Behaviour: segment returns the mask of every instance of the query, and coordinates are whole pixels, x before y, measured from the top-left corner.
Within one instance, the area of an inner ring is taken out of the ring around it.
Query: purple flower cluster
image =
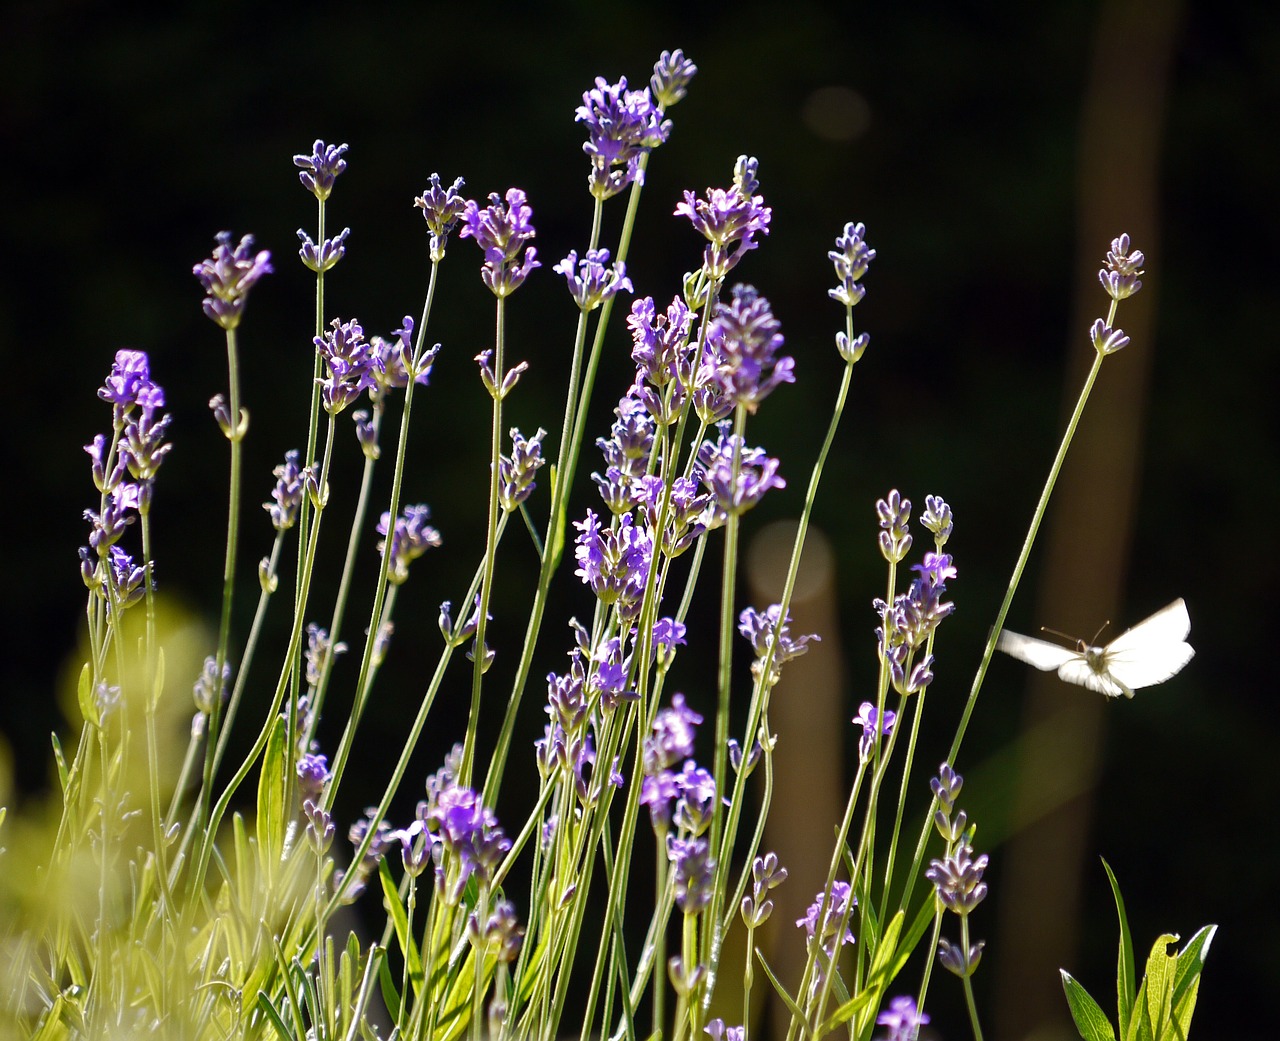
[[[231,665],[224,663],[220,678],[218,674],[217,662],[215,656],[207,656],[203,664],[202,670],[193,687],[193,698],[198,712],[207,717],[212,716],[216,707],[227,700],[231,671]]]
[[[299,794],[304,800],[310,800],[313,804],[317,802],[322,794],[325,786],[331,778],[326,756],[319,754],[305,753],[298,758],[296,766]]]
[[[288,450],[285,455],[284,462],[273,468],[273,475],[278,479],[272,491],[272,501],[263,504],[263,508],[269,512],[273,526],[278,532],[290,529],[295,523],[305,489],[305,471],[298,466],[299,454],[298,450]]]
[[[588,183],[592,196],[603,200],[615,195],[636,179],[642,156],[666,141],[672,126],[671,121],[662,119],[661,108],[654,103],[648,87],[638,90],[628,90],[626,77],[611,85],[603,77],[596,77],[595,88],[583,93],[583,104],[576,109],[575,121],[583,124],[589,136],[582,148],[592,162]]]
[[[955,605],[941,600],[947,581],[957,574],[950,555],[928,552],[922,563],[911,566],[917,575],[906,592],[897,596],[891,606],[878,598],[873,603],[873,608],[882,619],[882,625],[876,629],[879,652],[885,658],[895,690],[903,694],[913,694],[932,683],[933,655],[926,654],[917,660],[915,656],[924,646],[941,621],[952,613]]]
[[[575,540],[575,557],[579,565],[574,573],[589,585],[602,604],[617,604],[621,615],[629,620],[638,611],[646,583],[653,550],[652,541],[647,531],[635,524],[630,513],[622,514],[610,528],[603,528],[596,513],[588,509],[585,520],[573,522],[580,533]]]
[[[788,875],[787,869],[780,865],[776,853],[770,852],[762,857],[756,857],[752,864],[752,892],[744,897],[740,909],[744,921],[749,928],[754,929],[764,924],[771,915],[774,905],[767,893],[781,885]]]
[[[573,250],[551,270],[566,277],[570,294],[581,311],[588,312],[595,309],[622,290],[633,292],[632,283],[625,273],[625,264],[619,260],[612,267],[608,266],[610,255],[608,249],[588,250],[581,262]]]
[[[231,233],[223,231],[216,236],[217,243],[211,257],[193,266],[193,273],[205,290],[206,295],[202,305],[206,315],[225,330],[232,330],[239,325],[249,291],[262,276],[273,271],[268,251],[253,252],[253,236],[245,235],[237,246],[233,247]]]
[[[903,498],[897,489],[892,489],[885,498],[877,501],[875,507],[881,530],[878,537],[881,552],[887,561],[894,564],[899,563],[906,555],[912,543],[912,538],[909,532],[909,524],[912,505],[910,500]]]
[[[430,517],[429,507],[422,504],[406,506],[392,527],[389,512],[383,512],[375,530],[385,537],[377,543],[378,553],[384,552],[389,527],[392,532],[388,568],[388,582],[399,585],[407,581],[409,564],[425,553],[429,548],[437,548],[443,543],[439,532],[427,523]]]
[[[786,481],[778,474],[779,460],[768,456],[764,449],[747,447],[743,438],[730,433],[731,424],[727,421],[717,425],[717,439],[704,441],[698,450],[693,475],[710,493],[711,498],[706,517],[710,528],[722,526],[730,515],[740,515],[756,505],[769,490],[786,487]]]
[[[687,86],[697,71],[697,66],[690,60],[686,58],[680,48],[672,52],[664,50],[655,64],[649,87],[662,109],[669,108],[685,97]]]
[[[879,713],[875,705],[869,702],[862,702],[859,711],[852,721],[861,727],[862,733],[859,739],[859,757],[864,762],[870,759],[876,743],[881,736],[887,737],[892,733],[896,720],[896,713],[890,710],[885,710],[882,723],[879,719]]]
[[[519,924],[514,905],[505,899],[500,899],[494,905],[491,913],[482,926],[476,913],[472,913],[468,919],[466,930],[469,940],[480,950],[493,953],[499,962],[510,964],[515,961],[521,948],[524,930]]]
[[[83,511],[90,524],[89,546],[80,548],[81,573],[87,587],[121,609],[135,603],[143,596],[146,568],[135,564],[132,557],[117,544],[131,525],[149,512],[155,476],[172,446],[164,441],[171,417],[160,412],[165,402],[163,389],[150,379],[149,360],[144,351],[119,349],[98,396],[112,405],[113,436],[98,435],[84,448],[91,461],[92,479],[101,496],[99,509]]]
[[[683,834],[700,835],[710,826],[716,809],[717,792],[714,778],[709,771],[699,766],[691,759],[687,759],[679,771],[669,768],[669,764],[661,766],[646,764],[641,787],[640,804],[648,806],[654,828],[661,835],[667,833],[673,822]]]
[[[877,1025],[889,1027],[889,1031],[882,1041],[916,1041],[919,1033],[919,1027],[930,1022],[929,1015],[918,1009],[914,997],[904,995],[894,997],[886,1008],[879,1013],[876,1021]]]
[[[535,487],[534,479],[537,472],[546,462],[541,455],[541,443],[547,432],[541,428],[531,437],[526,438],[514,426],[510,431],[512,446],[511,455],[500,455],[499,472],[499,503],[504,510],[509,512],[515,509],[531,495]]]
[[[399,328],[393,330],[390,339],[375,335],[371,338],[370,345],[373,356],[376,387],[370,391],[375,404],[382,401],[391,389],[405,389],[411,381],[422,386],[428,386],[432,367],[440,349],[439,344],[424,352],[421,358],[414,358],[414,344],[415,322],[412,316],[405,315]]]
[[[485,284],[498,298],[507,296],[520,286],[532,271],[542,264],[536,260],[536,248],[527,244],[536,234],[532,221],[532,210],[523,191],[513,187],[506,192],[505,205],[498,193],[489,194],[490,206],[482,208],[475,200],[466,200],[462,216],[465,223],[459,233],[462,238],[471,237],[483,251],[485,259],[481,277]]]
[[[318,139],[314,142],[311,154],[300,154],[293,157],[294,165],[300,169],[299,178],[304,187],[315,195],[322,203],[330,195],[337,177],[346,170],[347,164],[343,157],[348,148],[348,144],[330,145]]]
[[[713,885],[716,862],[710,855],[710,844],[708,839],[701,836],[684,839],[668,834],[666,841],[668,859],[673,863],[673,885],[676,904],[685,915],[696,915],[709,905],[714,889]]]
[[[467,203],[460,193],[465,181],[459,176],[448,189],[443,186],[438,173],[431,173],[429,186],[422,195],[414,200],[414,206],[422,210],[430,235],[430,260],[437,264],[444,256],[448,236],[466,210]]]
[[[328,631],[316,623],[309,623],[306,628],[307,640],[307,647],[304,652],[306,681],[309,688],[313,689],[318,686],[331,661],[347,651],[348,647],[346,643],[341,641],[335,643],[331,641]]]
[[[709,241],[704,254],[703,270],[709,279],[723,279],[757,243],[755,236],[768,233],[772,209],[763,205],[763,197],[755,193],[759,186],[756,178],[757,160],[744,155],[739,157],[735,165],[733,186],[728,189],[707,189],[705,199],[699,199],[692,191],[684,190],[684,201],[677,205],[674,214],[688,218],[696,230]]]
[[[1129,234],[1122,234],[1111,242],[1111,247],[1106,256],[1105,266],[1099,271],[1099,279],[1107,293],[1117,302],[1136,294],[1141,288],[1142,284],[1139,277],[1143,273],[1142,266],[1146,258],[1141,250],[1132,249]]]
[[[733,288],[730,302],[719,304],[708,328],[703,356],[695,382],[700,411],[708,420],[723,418],[724,409],[740,405],[753,414],[761,403],[781,382],[795,382],[793,358],[776,356],[783,342],[779,323],[772,313],[768,301],[751,286],[738,285]]]
[[[964,810],[955,811],[955,804],[963,785],[963,777],[954,771],[950,765],[944,762],[940,766],[938,776],[929,782],[938,806],[933,819],[936,828],[949,846],[959,841],[966,831],[967,825],[967,815]]]
[[[645,405],[657,421],[669,426],[692,385],[695,367],[693,355],[696,345],[689,343],[694,315],[678,295],[672,301],[665,313],[658,313],[652,296],[634,301],[627,322],[631,332],[633,344],[631,355],[642,382]],[[667,400],[662,393],[671,383],[674,400]]]
[[[933,883],[938,897],[944,907],[959,915],[966,915],[973,911],[988,893],[988,887],[981,879],[990,859],[986,853],[974,858],[972,846],[962,842],[954,852],[941,859],[933,859],[929,868],[925,872],[925,877]]]
[[[376,387],[376,362],[373,349],[364,336],[363,329],[357,321],[343,322],[335,317],[323,336],[315,337],[313,341],[325,365],[326,376],[319,380],[322,402],[327,412],[335,416],[353,403],[363,391]]]
[[[857,898],[853,896],[849,882],[834,881],[829,894],[821,890],[808,908],[804,917],[796,920],[796,926],[805,930],[808,945],[812,948],[816,946],[820,953],[816,960],[813,986],[816,991],[824,979],[829,966],[834,962],[841,946],[855,943],[854,933],[847,926],[841,931],[840,925],[857,905]]]
[[[671,706],[657,711],[650,733],[644,740],[642,751],[645,774],[654,775],[692,756],[696,729],[703,721],[703,717],[687,705],[683,693],[673,693]]]
[[[443,861],[437,869],[438,889],[450,904],[457,902],[468,879],[474,875],[482,886],[487,885],[511,845],[492,810],[485,807],[478,793],[467,787],[451,782],[429,796],[428,800],[419,806],[418,818],[434,840],[442,843]],[[457,866],[455,870],[449,870],[449,859]]]
[[[789,630],[790,616],[780,622],[781,604],[773,604],[762,613],[749,606],[739,614],[739,633],[751,643],[757,656],[752,666],[753,675],[759,678],[771,646],[776,642],[769,672],[769,686],[776,684],[781,674],[781,666],[787,662],[806,653],[809,641],[822,642],[816,633],[793,638]]]
[[[345,255],[345,243],[350,234],[350,228],[345,228],[337,237],[323,239],[318,246],[304,229],[298,229],[296,233],[300,241],[299,257],[305,267],[318,274],[326,272],[334,267]]]

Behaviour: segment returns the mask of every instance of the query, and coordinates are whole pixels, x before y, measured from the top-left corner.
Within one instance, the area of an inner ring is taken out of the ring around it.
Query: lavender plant
[[[912,503],[895,489],[873,506],[887,579],[876,611],[877,688],[852,719],[858,760],[826,876],[792,938],[807,956],[799,980],[780,980],[755,942],[788,871],[762,844],[773,791],[772,694],[789,664],[820,637],[791,631],[790,606],[815,500],[867,335],[852,323],[875,252],[861,223],[847,223],[829,253],[844,321],[827,364],[841,373],[826,436],[809,474],[783,594],[778,604],[743,605],[737,574],[745,516],[766,496],[786,494],[798,471],[755,443],[748,421],[799,374],[767,297],[736,278],[771,230],[756,159],[738,157],[728,186],[686,192],[672,210],[695,266],[670,298],[640,295],[625,267],[649,162],[673,130],[669,110],[684,97],[697,68],[678,51],[662,54],[646,87],[597,80],[579,106],[592,208],[589,237],[555,265],[576,312],[563,406],[558,437],[507,428],[506,405],[529,367],[508,337],[507,309],[540,268],[531,200],[516,186],[478,202],[434,174],[414,204],[427,222],[429,269],[423,307],[384,338],[326,309],[326,285],[347,252],[349,229],[330,237],[326,218],[349,149],[320,141],[293,161],[318,206],[314,233],[300,229],[299,260],[316,276],[313,320],[309,421],[267,485],[272,544],[258,565],[258,605],[247,635],[232,631],[243,538],[266,542],[267,528],[241,533],[242,446],[251,429],[238,376],[238,338],[250,290],[274,270],[271,255],[225,233],[194,271],[228,350],[228,388],[210,402],[231,454],[220,626],[196,679],[188,743],[177,776],[166,776],[161,705],[172,699],[149,523],[156,479],[170,451],[165,398],[143,351],[120,350],[100,392],[112,425],[87,446],[98,501],[81,554],[88,651],[78,682],[82,724],[68,757],[54,738],[62,800],[56,827],[39,854],[38,897],[6,907],[5,1029],[43,1038],[159,1032],[167,1036],[495,1038],[747,1038],[758,969],[790,1016],[788,1036],[917,1037],[935,960],[963,980],[975,1038],[982,1035],[970,985],[984,946],[969,931],[988,889],[954,765],[1002,626],[1080,414],[1105,360],[1129,341],[1114,324],[1118,303],[1139,289],[1143,254],[1116,238],[1101,276],[1112,305],[1089,334],[1098,352],[1048,479],[913,844],[916,744],[934,675],[937,632],[952,612],[951,508],[931,494],[919,519],[931,548],[913,557]],[[427,505],[402,502],[414,398],[427,392],[440,344],[428,346],[439,276],[455,233],[481,248],[480,278],[494,296],[494,339],[474,359],[491,408],[484,548],[469,585],[440,606],[437,659],[394,762],[363,764],[362,777],[384,775],[359,820],[338,820],[335,796],[351,784],[354,741],[395,631],[397,602],[421,558],[447,544]],[[674,686],[689,614],[708,551],[721,553],[716,674],[689,679],[715,691],[706,717]],[[319,605],[312,593],[341,437],[356,435],[363,466],[335,600]],[[504,539],[519,513],[540,562],[521,645],[489,644]],[[588,418],[614,306],[625,293],[634,374],[584,463]],[[467,726],[443,764],[423,783],[408,766],[447,677],[462,672],[470,693]],[[336,657],[359,658],[336,748],[318,743]],[[348,624],[353,575],[372,540],[379,565],[363,637]],[[480,737],[481,701],[498,697],[490,666],[499,655],[516,663],[494,747]],[[578,617],[543,637],[551,583],[579,579]],[[337,925],[337,910],[356,901],[383,914],[381,935],[366,939]],[[566,655],[545,680],[545,701],[528,706],[536,648],[558,640]],[[256,660],[268,611],[288,619],[278,666],[266,674]],[[524,820],[499,821],[507,770],[537,792]],[[605,203],[627,196],[619,240],[601,242]],[[533,750],[513,743],[520,714],[547,717]],[[249,752],[228,765],[228,736],[251,709]],[[388,817],[396,794],[422,783],[422,798],[410,820]],[[371,529],[374,467],[391,468],[391,491]],[[591,468],[599,506],[575,507],[578,470]],[[716,995],[741,992],[741,1023],[712,1014]],[[652,893],[643,893],[630,868],[644,854],[654,858]],[[751,646],[750,675],[734,674],[735,632]],[[745,929],[745,964],[729,964],[725,936]],[[639,903],[649,920],[640,943],[622,928]],[[903,970],[922,947],[920,982],[905,987]],[[383,440],[390,405],[401,415],[394,443]]]

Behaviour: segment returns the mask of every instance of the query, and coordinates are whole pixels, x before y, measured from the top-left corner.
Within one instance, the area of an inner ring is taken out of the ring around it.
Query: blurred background
[[[1109,618],[1116,633],[1181,595],[1190,606],[1196,659],[1171,682],[1115,704],[1004,659],[994,662],[958,762],[992,891],[973,923],[988,948],[975,982],[988,1038],[1071,1037],[1056,969],[1066,967],[1113,1011],[1116,924],[1100,856],[1118,873],[1140,952],[1159,934],[1219,924],[1196,1016],[1200,1036],[1273,1037],[1258,1001],[1280,989],[1271,906],[1277,682],[1257,662],[1274,619],[1275,566],[1236,558],[1277,517],[1276,176],[1272,136],[1280,95],[1280,14],[1270,0],[998,3],[653,5],[552,2],[469,14],[443,3],[223,4],[140,11],[100,2],[9,2],[0,16],[0,314],[5,363],[40,384],[10,394],[8,542],[14,585],[5,597],[0,716],[16,803],[48,791],[49,731],[68,731],[65,694],[84,614],[75,549],[86,540],[82,511],[97,501],[82,448],[110,419],[95,395],[119,346],[146,348],[175,418],[154,508],[158,581],[176,613],[216,626],[225,520],[226,449],[205,404],[226,382],[223,337],[202,315],[192,268],[225,228],[272,251],[277,272],[255,289],[240,336],[249,433],[238,633],[246,633],[257,591],[252,567],[271,542],[262,502],[282,453],[306,440],[312,277],[295,259],[297,227],[315,234],[315,206],[290,161],[317,138],[351,145],[328,215],[330,234],[351,226],[347,257],[328,280],[328,311],[385,334],[420,309],[427,276],[426,231],[412,203],[434,171],[478,198],[516,184],[530,195],[543,266],[510,305],[508,357],[531,365],[508,407],[512,424],[558,431],[575,314],[550,264],[588,241],[591,207],[575,109],[596,75],[643,85],[660,50],[681,47],[700,69],[651,168],[628,269],[638,292],[666,302],[701,256],[694,232],[670,216],[682,190],[728,185],[737,155],[756,155],[772,232],[734,273],[772,300],[799,373],[751,421],[748,440],[781,457],[789,485],[747,518],[753,603],[771,602],[770,525],[796,517],[841,371],[832,338],[843,322],[826,253],[846,221],[862,221],[877,252],[856,326],[871,333],[819,499],[796,627],[824,638],[773,698],[782,759],[775,843],[793,872],[776,947],[802,948],[786,919],[800,915],[825,864],[857,746],[849,718],[875,688],[872,598],[884,592],[873,502],[895,486],[916,503],[939,493],[955,509],[956,613],[942,629],[916,785],[919,798],[947,746],[1090,354],[1086,329],[1107,307],[1095,275],[1112,237],[1126,230],[1147,256],[1143,291],[1118,313],[1132,345],[1107,362],[1008,621],[1023,633],[1043,624],[1088,637]],[[488,404],[470,359],[491,341],[492,305],[471,243],[452,242],[430,336],[444,345],[429,389],[416,399],[405,500],[430,502],[446,547],[418,562],[398,604],[397,636],[374,698],[345,813],[375,800],[438,653],[437,605],[461,597],[483,543]],[[506,693],[537,568],[533,550],[514,531],[502,548],[491,689]],[[691,615],[689,646],[669,686],[709,709],[714,686],[715,574]],[[567,570],[558,578],[534,676],[557,667],[570,642],[562,620],[591,606]],[[631,372],[622,310],[614,315],[591,431],[603,435]],[[420,748],[416,777],[432,772],[462,730],[462,672]],[[935,974],[929,1005],[936,1037],[968,1036],[958,982]],[[345,638],[357,643],[377,558],[370,530]],[[334,497],[350,504],[361,459],[345,420]],[[573,516],[594,502],[591,448],[583,456]],[[540,683],[533,684],[519,742],[541,733]],[[319,566],[336,572],[347,534],[335,520]],[[330,709],[342,707],[358,661],[341,662]],[[615,243],[625,205],[606,206],[604,242]],[[332,591],[320,587],[314,615],[327,620]],[[278,616],[263,641],[277,647],[287,620]],[[518,793],[502,820],[521,819]]]

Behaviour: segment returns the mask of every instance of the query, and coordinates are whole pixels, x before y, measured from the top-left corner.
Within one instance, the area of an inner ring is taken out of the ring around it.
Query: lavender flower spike
[[[877,1025],[886,1026],[890,1029],[884,1041],[914,1041],[918,1037],[919,1027],[930,1022],[930,1017],[922,1010],[918,1010],[914,998],[905,995],[894,997],[886,1008],[880,1012],[876,1021]]]
[[[580,310],[587,312],[594,310],[621,290],[634,291],[630,279],[625,276],[625,264],[620,261],[608,268],[610,254],[607,249],[589,250],[580,262],[575,249],[551,270],[566,277],[570,293]]]
[[[686,87],[698,70],[696,65],[684,56],[681,49],[671,52],[664,50],[655,64],[650,83],[652,93],[664,110],[671,107],[686,96]]]
[[[828,252],[829,259],[833,262],[839,286],[827,291],[830,297],[850,308],[859,303],[865,294],[865,288],[857,281],[864,277],[871,261],[876,258],[876,251],[868,247],[864,238],[866,227],[862,224],[847,223],[842,234],[836,241],[837,250]]]
[[[294,165],[300,169],[299,178],[302,184],[322,202],[330,195],[336,179],[348,166],[342,156],[348,149],[348,144],[330,145],[318,139],[314,142],[311,154],[295,155],[293,159]]]
[[[697,231],[708,240],[703,266],[707,276],[714,279],[722,278],[737,265],[746,253],[759,245],[753,240],[757,234],[767,234],[772,210],[763,204],[763,197],[753,193],[759,187],[755,177],[758,161],[744,155],[739,157],[735,166],[734,185],[729,189],[707,189],[705,199],[698,199],[692,191],[684,191],[684,201],[676,206],[675,214],[689,219]]]
[[[575,121],[583,124],[588,132],[588,140],[582,147],[593,165],[588,184],[593,197],[603,200],[617,194],[637,177],[641,157],[667,140],[672,124],[661,119],[661,110],[653,102],[649,89],[628,90],[625,76],[613,85],[601,77],[597,77],[595,89],[583,93],[583,105],[576,110]]]
[[[482,208],[473,200],[467,200],[464,205],[463,218],[465,223],[458,235],[473,238],[486,256],[481,278],[498,298],[506,297],[521,285],[533,269],[542,266],[536,259],[536,249],[530,245],[521,260],[520,253],[536,233],[531,221],[532,210],[523,191],[513,187],[506,192],[505,201],[495,193],[489,194],[490,206]]]
[[[414,200],[414,206],[422,210],[430,232],[430,260],[436,264],[444,257],[447,238],[465,211],[466,203],[460,193],[465,181],[459,176],[448,189],[443,187],[438,173],[431,173],[429,186],[422,195]]]
[[[211,257],[195,265],[192,272],[205,289],[206,295],[202,305],[206,315],[226,331],[238,327],[249,291],[263,275],[273,272],[268,251],[253,252],[253,237],[245,234],[238,246],[233,247],[231,233],[224,231],[216,236],[217,243]]]
[[[392,533],[389,553],[388,580],[394,584],[402,584],[407,580],[409,563],[423,555],[429,548],[437,548],[443,543],[438,530],[426,523],[430,516],[430,510],[425,504],[405,506],[401,516],[396,518],[392,527],[389,512],[383,512],[376,529],[379,534],[386,536],[390,527]],[[377,543],[378,552],[383,552],[386,542],[385,538]]]
[[[1130,239],[1127,234],[1123,234],[1111,242],[1111,248],[1106,257],[1105,267],[1099,271],[1099,278],[1105,290],[1117,302],[1135,294],[1141,289],[1142,284],[1138,277],[1143,273],[1141,266],[1145,261],[1145,257],[1141,250],[1130,250]]]

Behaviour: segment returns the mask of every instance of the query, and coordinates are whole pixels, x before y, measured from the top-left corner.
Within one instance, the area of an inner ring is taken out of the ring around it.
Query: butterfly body
[[[998,649],[1042,671],[1055,671],[1062,680],[1080,685],[1108,696],[1132,698],[1136,689],[1165,681],[1182,669],[1195,653],[1186,640],[1191,625],[1184,600],[1178,599],[1125,632],[1105,646],[1091,646],[1080,640],[1074,648],[1006,631],[1000,633],[997,643]]]

